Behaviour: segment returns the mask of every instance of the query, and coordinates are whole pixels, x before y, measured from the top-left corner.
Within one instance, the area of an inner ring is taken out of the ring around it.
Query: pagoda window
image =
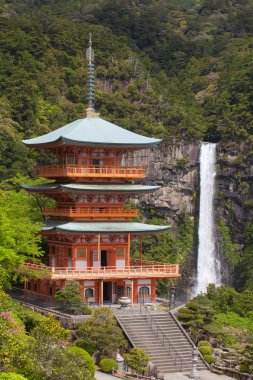
[[[85,290],[85,298],[87,298],[94,297],[94,290],[92,288],[88,288],[86,289]]]
[[[125,290],[125,294],[126,296],[130,296],[131,294],[131,287],[126,287]]]
[[[140,295],[149,295],[149,291],[150,293],[149,288],[150,287],[142,286],[144,287],[140,287],[139,292]]]
[[[116,256],[124,256],[125,252],[125,249],[122,247],[117,247],[116,246],[115,251]]]
[[[70,248],[68,248],[68,257],[71,257],[72,255],[72,249]]]
[[[86,259],[87,255],[87,248],[77,248],[77,257],[80,258]]]

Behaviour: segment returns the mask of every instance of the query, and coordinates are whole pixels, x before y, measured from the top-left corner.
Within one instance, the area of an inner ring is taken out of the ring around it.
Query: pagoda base
[[[81,296],[84,301],[91,306],[97,304],[101,305],[112,304],[118,304],[119,297],[129,297],[132,305],[139,303],[145,304],[146,303],[155,302],[156,294],[156,279],[152,278],[148,278],[144,279],[124,279],[96,280],[74,280],[81,285]],[[34,299],[42,297],[50,297],[54,299],[56,292],[64,287],[66,283],[65,280],[34,279],[33,279],[25,283],[25,291],[28,295],[30,292]]]

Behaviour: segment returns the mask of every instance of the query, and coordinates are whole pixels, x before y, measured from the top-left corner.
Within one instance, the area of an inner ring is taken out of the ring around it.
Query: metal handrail
[[[206,362],[203,356],[197,347],[194,343],[191,338],[187,333],[180,322],[179,321],[175,316],[173,312],[174,311],[170,311],[169,313],[176,324],[180,329],[184,335],[188,340],[191,343],[192,347],[196,349],[198,353],[202,360],[210,371],[212,371],[212,367]]]
[[[159,339],[159,332],[162,337],[162,338],[161,342],[164,347],[166,346],[165,343],[169,345],[167,347],[169,350],[168,354],[171,358],[171,350],[173,351],[174,355],[174,360],[175,360],[174,364],[177,365],[177,360],[179,360],[180,364],[180,371],[182,371],[183,361],[180,355],[174,347],[170,341],[167,334],[165,334],[158,324],[154,319],[154,317],[147,308],[145,311],[145,314],[147,322],[148,324],[150,321],[150,326],[154,331],[154,324],[155,326],[156,334]]]

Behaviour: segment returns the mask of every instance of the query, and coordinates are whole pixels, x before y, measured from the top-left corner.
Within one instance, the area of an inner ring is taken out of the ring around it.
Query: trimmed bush
[[[212,348],[212,346],[210,342],[205,340],[202,340],[198,342],[198,348],[205,346],[206,348],[206,346]]]
[[[213,350],[212,348],[207,346],[202,346],[204,347],[199,347],[199,350],[203,356],[207,355],[211,355],[213,351]]]
[[[15,373],[6,373],[2,372],[1,374],[0,372],[0,380],[28,380],[27,378],[22,375]]]
[[[95,374],[95,364],[92,358],[88,352],[81,348],[76,346],[70,346],[72,347],[68,347],[68,351],[72,352],[73,353],[77,356],[79,356],[84,359],[86,368],[87,368],[89,372],[93,375]]]
[[[216,361],[215,357],[211,355],[203,355],[206,362],[209,364],[215,363]]]
[[[99,364],[100,369],[101,367],[102,372],[107,373],[112,373],[113,368],[115,370],[119,369],[118,368],[118,364],[115,360],[111,359],[102,359]]]

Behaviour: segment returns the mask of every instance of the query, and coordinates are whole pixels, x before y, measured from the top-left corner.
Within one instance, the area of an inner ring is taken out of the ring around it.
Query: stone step
[[[147,354],[151,356],[153,363],[157,366],[157,370],[163,373],[168,373],[177,372],[181,370],[190,373],[192,366],[192,344],[187,337],[173,319],[170,314],[152,314],[152,316],[135,315],[127,316],[117,316],[117,317],[124,329],[134,347],[140,347],[144,348]],[[206,365],[200,360],[198,364],[198,369],[205,369]],[[165,338],[161,337],[161,332],[163,333]],[[150,319],[151,317],[153,320],[152,325]],[[157,326],[159,326],[159,332],[158,330]]]

